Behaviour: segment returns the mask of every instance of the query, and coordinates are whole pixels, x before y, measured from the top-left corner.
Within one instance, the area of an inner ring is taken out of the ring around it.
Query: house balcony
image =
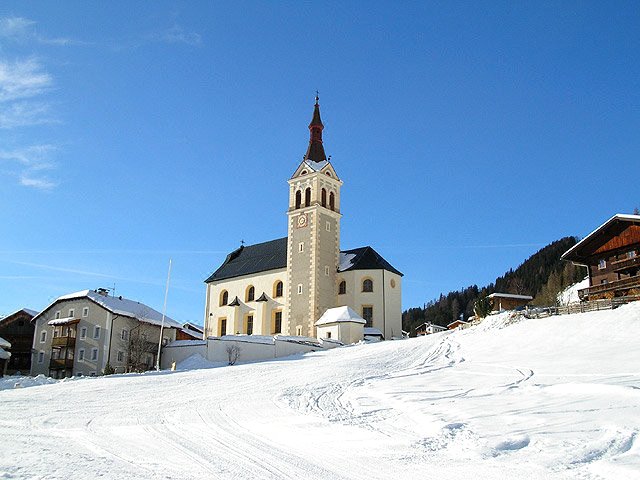
[[[640,288],[640,276],[635,276],[607,283],[589,287],[589,288],[578,290],[578,295],[581,300],[586,300],[593,296],[598,296],[609,293],[613,293],[613,296],[621,296],[618,294],[624,294],[629,290],[633,288]]]
[[[616,272],[623,272],[629,270],[637,270],[640,266],[640,256],[629,258],[613,262],[612,263],[613,270]]]
[[[52,342],[52,347],[74,347],[75,345],[76,338],[74,337],[70,337],[66,336],[64,337],[53,337]]]
[[[50,362],[49,368],[52,370],[68,369],[72,369],[73,368],[74,360],[72,359],[51,359]]]

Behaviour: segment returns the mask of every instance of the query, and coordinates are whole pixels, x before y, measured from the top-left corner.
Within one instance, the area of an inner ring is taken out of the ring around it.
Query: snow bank
[[[487,317],[481,324],[469,328],[395,342],[358,345],[227,368],[208,368],[201,357],[188,357],[179,367],[199,369],[132,375],[100,377],[85,381],[59,381],[39,388],[0,390],[0,475],[19,478],[129,478],[135,480],[158,478],[200,479],[205,478],[421,479],[434,478],[499,480],[515,478],[531,480],[563,479],[608,480],[640,479],[640,351],[640,301],[611,310],[529,320],[511,311]]]
[[[585,277],[582,281],[576,283],[568,287],[564,290],[558,294],[557,298],[560,305],[567,305],[571,303],[576,303],[580,302],[578,295],[578,290],[584,289],[589,287],[589,278]]]

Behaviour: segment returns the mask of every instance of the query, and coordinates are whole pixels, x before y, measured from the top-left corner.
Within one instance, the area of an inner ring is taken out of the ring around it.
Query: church
[[[310,139],[306,153],[289,180],[289,202],[287,214],[287,237],[252,245],[243,245],[227,255],[225,260],[206,280],[205,335],[216,337],[228,335],[281,335],[311,337],[319,336],[318,320],[331,308],[349,306],[357,315],[358,321],[364,323],[364,335],[376,335],[385,339],[402,337],[401,312],[401,283],[403,275],[370,246],[340,250],[341,190],[343,182],[325,153],[322,136],[324,127],[320,115],[319,99],[316,95],[312,119],[309,125]]]

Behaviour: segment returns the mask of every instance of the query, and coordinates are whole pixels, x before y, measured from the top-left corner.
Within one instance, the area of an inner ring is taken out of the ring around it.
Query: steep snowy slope
[[[547,479],[551,478],[610,479],[640,479],[640,346],[640,302],[609,311],[518,322],[507,313],[491,317],[476,328],[407,340],[355,346],[270,362],[193,371],[80,379],[0,392],[0,478],[293,478]]]

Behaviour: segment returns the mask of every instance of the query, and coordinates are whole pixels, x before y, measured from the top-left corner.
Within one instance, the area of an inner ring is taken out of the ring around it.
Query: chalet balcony
[[[640,276],[635,276],[607,283],[589,287],[589,288],[578,290],[578,295],[581,300],[591,299],[589,297],[603,294],[613,292],[614,296],[618,293],[623,293],[632,288],[640,288]]]
[[[51,359],[49,368],[52,370],[67,369],[71,369],[73,368],[74,360],[72,359]]]
[[[75,345],[76,338],[74,337],[68,337],[64,336],[66,337],[53,337],[52,342],[52,347],[74,347]]]
[[[627,270],[634,270],[640,268],[640,255],[635,257],[629,258],[613,262],[612,263],[613,270],[616,272],[623,272]]]

